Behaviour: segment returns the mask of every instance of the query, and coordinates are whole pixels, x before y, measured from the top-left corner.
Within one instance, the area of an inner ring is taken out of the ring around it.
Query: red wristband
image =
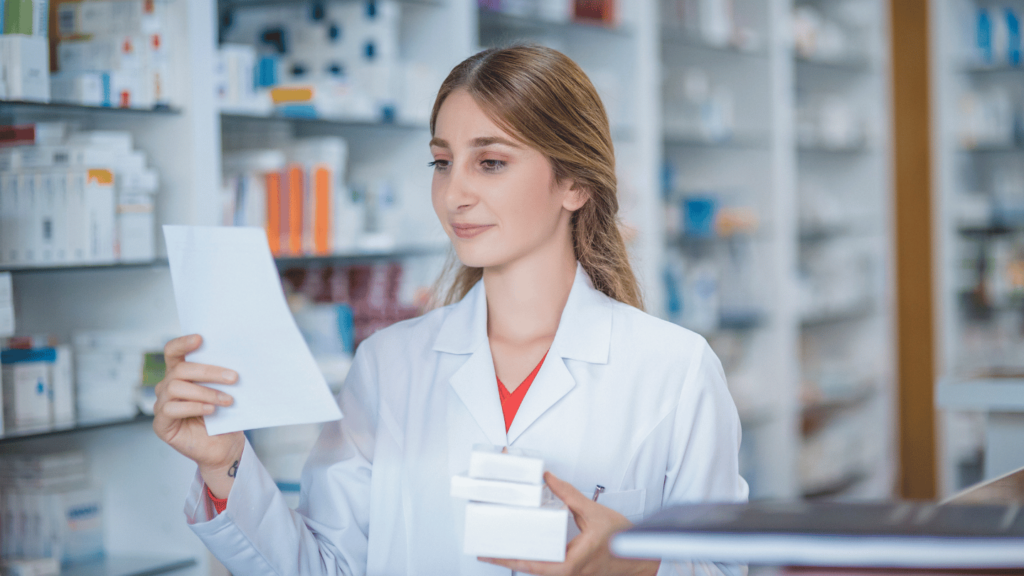
[[[206,490],[208,498],[213,502],[215,509],[218,515],[223,512],[226,508],[227,504],[227,498],[221,499],[215,497],[212,492],[208,486],[206,486]]]

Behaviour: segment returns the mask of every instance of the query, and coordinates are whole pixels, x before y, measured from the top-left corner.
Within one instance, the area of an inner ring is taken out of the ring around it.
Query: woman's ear
[[[575,212],[584,206],[590,196],[589,191],[584,187],[574,182],[569,187],[563,198],[563,208],[571,212]]]

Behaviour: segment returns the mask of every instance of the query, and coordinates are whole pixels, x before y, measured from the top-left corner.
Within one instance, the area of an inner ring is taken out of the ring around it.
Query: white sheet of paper
[[[188,361],[230,368],[239,374],[238,381],[232,385],[205,384],[232,395],[236,401],[230,407],[218,407],[215,413],[205,417],[207,432],[212,435],[250,429],[338,420],[342,415],[287,306],[275,264],[271,255],[264,230],[256,227],[163,226],[180,324],[184,334],[201,334],[203,345],[187,357]]]

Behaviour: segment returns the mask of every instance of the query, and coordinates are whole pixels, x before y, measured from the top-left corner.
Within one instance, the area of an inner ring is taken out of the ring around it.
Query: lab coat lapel
[[[452,309],[442,325],[434,344],[434,350],[459,355],[470,355],[464,364],[451,376],[449,383],[482,430],[491,444],[505,447],[507,440],[504,427],[504,420],[497,388],[497,380],[486,331],[487,311],[483,282],[481,281],[457,304]]]
[[[586,383],[576,383],[564,360],[570,359],[605,365],[608,361],[611,334],[612,300],[595,289],[583,268],[578,263],[575,279],[560,320],[555,337],[548,355],[518,410],[507,435],[510,445],[538,419],[578,385],[585,387]]]

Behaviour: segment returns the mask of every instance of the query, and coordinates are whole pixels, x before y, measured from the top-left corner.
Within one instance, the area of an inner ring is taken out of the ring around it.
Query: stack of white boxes
[[[166,0],[58,0],[56,8],[59,44],[56,52],[58,73],[51,77],[52,100],[91,106],[149,108],[170,103],[170,71],[171,63],[166,26],[168,8]]]
[[[155,257],[155,227],[154,210],[158,179],[156,172],[146,167],[146,154],[133,148],[131,133],[118,131],[83,131],[64,136],[64,126],[59,123],[39,123],[23,127],[34,129],[35,137],[31,143],[0,149],[0,267],[50,266],[149,261]]]
[[[60,563],[68,564],[100,557],[104,553],[102,490],[91,487],[88,463],[84,452],[71,452],[40,454],[12,454],[0,458],[0,554],[6,559],[28,558],[32,559],[51,558]]]
[[[567,507],[549,491],[543,480],[544,464],[543,460],[524,451],[513,448],[477,445],[471,454],[467,476],[453,476],[451,486],[451,496],[467,500],[465,520],[464,553],[471,556],[561,562],[565,559],[570,517]]]

